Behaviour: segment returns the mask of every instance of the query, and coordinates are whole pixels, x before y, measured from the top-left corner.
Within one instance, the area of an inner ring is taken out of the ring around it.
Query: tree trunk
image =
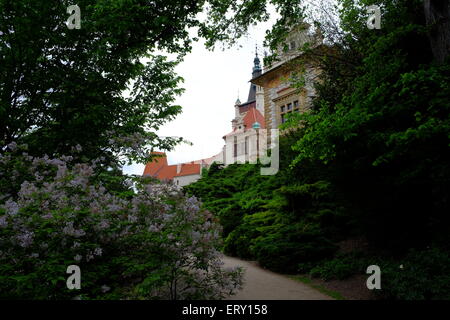
[[[441,63],[450,55],[450,0],[424,0],[424,8],[426,21],[427,25],[430,29],[428,34],[433,54],[436,60]]]

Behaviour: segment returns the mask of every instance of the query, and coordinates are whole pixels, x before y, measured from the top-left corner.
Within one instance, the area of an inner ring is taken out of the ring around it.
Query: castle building
[[[235,113],[235,117],[232,121],[232,131],[223,137],[225,144],[222,154],[222,163],[226,165],[234,163],[246,163],[244,162],[256,163],[257,159],[266,152],[267,147],[266,138],[266,122],[264,116],[264,92],[262,87],[250,82],[250,86],[247,101],[242,104],[238,98],[234,105]],[[259,77],[262,72],[261,62],[256,51],[252,73],[252,79]]]
[[[258,87],[263,94],[263,113],[265,116],[265,126],[270,132],[270,129],[278,129],[280,124],[285,123],[288,113],[298,112],[302,113],[308,111],[311,107],[312,98],[316,95],[314,84],[320,74],[320,70],[314,57],[305,53],[302,48],[306,45],[317,52],[324,48],[322,36],[318,33],[314,34],[310,32],[309,24],[303,23],[292,29],[288,35],[284,44],[279,46],[276,52],[277,60],[269,65],[260,73],[252,78],[251,82]],[[303,82],[303,86],[299,87],[292,84],[296,81]],[[270,144],[270,135],[267,140]]]
[[[276,52],[277,60],[263,69],[257,51],[253,63],[252,76],[247,101],[242,104],[238,98],[234,106],[235,116],[231,123],[231,132],[223,136],[224,146],[220,153],[209,158],[175,165],[169,165],[165,154],[161,153],[145,166],[144,176],[151,176],[161,180],[171,180],[177,185],[181,187],[198,180],[201,176],[202,168],[207,168],[214,162],[226,165],[237,163],[256,163],[257,159],[267,154],[267,147],[271,144],[270,129],[278,129],[281,124],[285,122],[288,114],[295,112],[307,112],[312,106],[312,98],[316,95],[314,84],[321,72],[316,59],[310,51],[301,50],[305,46],[312,48],[317,55],[326,54],[330,50],[323,43],[323,38],[319,33],[311,34],[309,24],[303,23],[291,29],[286,40],[285,44],[279,46]],[[302,83],[301,87],[293,84]]]
[[[238,98],[234,106],[235,112],[235,116],[231,123],[232,131],[224,136],[224,146],[219,154],[206,159],[173,165],[168,165],[166,154],[161,152],[153,152],[154,157],[151,162],[147,163],[143,175],[152,177],[162,180],[170,180],[176,185],[182,187],[198,180],[201,176],[202,168],[207,168],[214,162],[220,163],[226,165],[234,163],[246,163],[244,162],[256,163],[257,159],[266,152],[267,146],[266,137],[266,121],[263,115],[264,111],[264,91],[262,87],[257,84],[251,83],[246,103],[241,103]],[[257,53],[253,62],[252,79],[258,78],[262,72],[261,63]]]

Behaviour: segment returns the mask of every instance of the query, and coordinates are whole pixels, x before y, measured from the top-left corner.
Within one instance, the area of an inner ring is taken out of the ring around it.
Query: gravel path
[[[243,289],[235,295],[229,298],[229,300],[332,300],[332,298],[302,283],[279,274],[263,269],[252,262],[245,261],[235,258],[224,256],[222,259],[227,267],[241,266],[245,269]]]

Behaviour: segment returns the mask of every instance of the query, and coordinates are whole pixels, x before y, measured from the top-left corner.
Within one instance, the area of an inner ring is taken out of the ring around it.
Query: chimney
[[[180,174],[181,172],[181,170],[182,164],[177,164],[177,174]]]

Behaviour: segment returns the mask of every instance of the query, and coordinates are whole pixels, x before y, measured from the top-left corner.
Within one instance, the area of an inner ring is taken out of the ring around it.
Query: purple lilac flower
[[[66,225],[63,229],[63,233],[70,236],[79,237],[83,236],[86,234],[85,231],[81,230],[78,230],[74,229],[73,224],[73,222],[70,222],[66,224]]]
[[[13,141],[14,142],[9,143],[7,146],[11,151],[15,151],[17,148],[17,143]]]
[[[58,168],[56,176],[57,179],[61,179],[62,178],[66,175],[67,171],[67,167],[65,165],[61,165],[59,166],[58,167]]]
[[[42,216],[42,218],[47,220],[53,218],[52,212],[51,214],[50,212]]]
[[[33,243],[33,239],[34,233],[30,231],[26,231],[18,236],[17,237],[18,242],[19,240],[19,245],[24,248],[28,247]]]
[[[99,229],[106,229],[110,226],[109,222],[105,219],[103,219],[99,224],[99,226],[98,224]]]
[[[15,215],[18,213],[19,209],[19,208],[18,204],[14,201],[10,199],[5,202],[4,207],[6,209],[6,213],[10,215]]]
[[[6,219],[8,217],[4,216],[1,216],[0,219],[0,227],[5,227],[9,224],[8,223]]]
[[[108,206],[108,210],[113,212],[118,211],[119,211],[123,208],[119,205],[115,204],[109,204]]]

